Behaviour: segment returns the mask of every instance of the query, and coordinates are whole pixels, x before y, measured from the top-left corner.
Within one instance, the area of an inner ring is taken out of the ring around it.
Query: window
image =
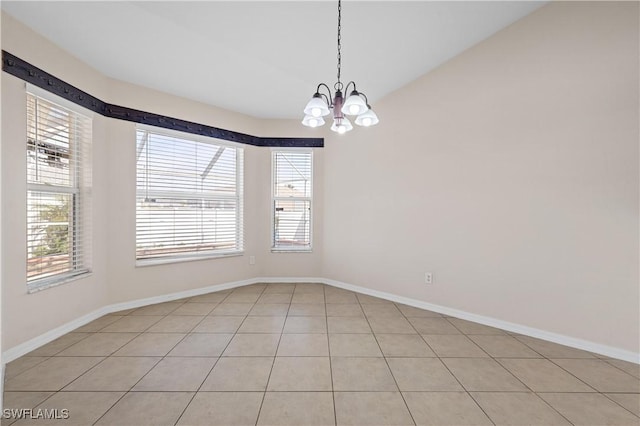
[[[273,216],[273,230],[272,249],[284,251],[311,251],[311,214],[312,192],[312,151],[290,150],[287,151],[273,151],[272,156],[273,196],[272,200]]]
[[[161,133],[154,130],[137,129],[137,192],[136,215],[136,259],[141,260],[176,260],[242,253],[243,247],[243,220],[242,215],[243,193],[243,149],[213,139],[188,135],[189,139],[170,133]]]
[[[27,99],[27,282],[29,290],[40,289],[89,271],[90,267],[89,254],[90,249],[89,204],[88,190],[91,183],[90,150],[92,123],[90,118],[28,92]]]

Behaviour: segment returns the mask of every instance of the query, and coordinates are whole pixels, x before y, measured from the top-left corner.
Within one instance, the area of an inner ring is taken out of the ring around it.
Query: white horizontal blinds
[[[274,151],[272,160],[274,185],[273,192],[274,225],[273,236],[273,247],[287,249],[311,249],[311,213],[312,191],[312,151]]]
[[[90,163],[91,119],[33,94],[27,94],[27,279],[30,287],[37,287],[68,275],[87,271],[89,267],[90,231],[88,203],[88,189],[90,185]]]
[[[236,252],[243,249],[242,220],[242,149],[212,141],[191,140],[145,130],[137,130],[137,199],[136,222],[136,259],[142,259]]]

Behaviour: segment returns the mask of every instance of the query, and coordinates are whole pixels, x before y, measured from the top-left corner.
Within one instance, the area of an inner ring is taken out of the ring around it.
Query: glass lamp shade
[[[334,120],[334,122],[331,128],[331,130],[340,134],[343,134],[353,129],[353,127],[350,121],[345,117],[343,118]]]
[[[364,99],[360,96],[358,92],[354,90],[346,100],[342,107],[342,113],[349,115],[358,115],[362,114],[368,110],[368,107]]]
[[[379,120],[376,114],[373,110],[369,108],[369,109],[355,119],[355,123],[360,126],[367,127],[375,125],[379,122]]]
[[[328,115],[330,112],[328,105],[326,103],[317,92],[307,104],[304,110],[305,115],[308,115],[314,117],[320,117]]]
[[[305,126],[313,128],[318,127],[319,127],[325,124],[325,121],[322,116],[316,117],[315,117],[311,115],[305,115],[304,119],[302,120],[302,124]]]

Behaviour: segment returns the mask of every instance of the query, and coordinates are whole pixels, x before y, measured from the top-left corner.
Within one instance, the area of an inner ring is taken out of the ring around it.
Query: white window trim
[[[83,268],[61,273],[53,276],[40,278],[30,281],[26,280],[27,294],[32,294],[55,287],[92,276],[92,270],[89,266]],[[92,111],[52,93],[30,83],[25,83],[25,99],[29,94],[61,106],[75,113],[83,116],[91,120],[92,124],[96,114]],[[74,188],[44,184],[36,184],[27,182],[27,191],[33,191],[51,193],[66,193],[77,195],[82,191],[78,188]],[[92,163],[85,166],[92,169]],[[94,142],[92,133],[90,143]]]
[[[241,210],[241,215],[240,226],[242,230],[241,247],[240,249],[213,252],[209,251],[205,251],[172,255],[156,258],[146,258],[138,259],[134,248],[135,267],[145,267],[212,259],[216,259],[240,256],[243,256],[245,252],[245,214],[244,197],[245,193],[244,186],[245,182],[244,169],[244,152],[246,145],[230,141],[189,133],[142,124],[136,124],[136,131],[142,131],[198,142],[226,146],[231,148],[243,150],[242,163],[240,167],[236,166],[236,183],[239,179],[242,183],[239,196],[221,196],[221,198],[227,198],[233,200],[237,200]],[[172,194],[170,191],[160,195],[165,195],[170,197]],[[136,186],[136,197],[138,196],[137,185]]]
[[[313,237],[314,203],[314,172],[313,149],[309,148],[286,148],[272,147],[270,155],[271,181],[270,222],[270,251],[273,253],[313,253]],[[303,197],[304,198],[293,197],[288,199],[297,200],[309,201],[310,206],[309,233],[309,247],[305,247],[297,248],[292,246],[282,247],[275,247],[275,194],[275,172],[274,161],[276,152],[284,152],[311,153],[311,167],[310,171],[311,181],[311,195],[309,198]]]

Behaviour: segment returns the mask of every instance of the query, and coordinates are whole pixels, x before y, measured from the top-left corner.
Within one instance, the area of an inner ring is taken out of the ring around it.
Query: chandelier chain
[[[338,16],[337,39],[337,82],[335,86],[335,90],[342,90],[342,84],[340,80],[341,78],[341,0],[338,0]]]

